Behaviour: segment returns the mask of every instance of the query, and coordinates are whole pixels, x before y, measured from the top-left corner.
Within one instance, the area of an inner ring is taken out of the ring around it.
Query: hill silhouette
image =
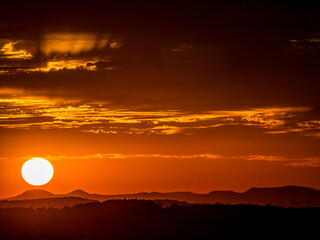
[[[127,239],[156,240],[165,239],[169,240],[184,239],[236,239],[240,238],[249,239],[288,239],[292,238],[311,239],[318,235],[318,221],[316,220],[320,213],[320,208],[288,208],[269,206],[245,205],[197,205],[179,206],[174,204],[169,207],[163,208],[153,201],[149,200],[109,200],[104,202],[87,203],[61,209],[52,209],[10,208],[0,209],[0,239],[49,239],[69,239],[103,239],[118,240]]]
[[[6,200],[18,200],[33,199],[50,198],[55,198],[56,196],[56,195],[47,191],[43,190],[28,190],[30,191],[26,191],[21,194],[14,197],[9,198]]]
[[[153,192],[149,193],[145,192],[130,194],[104,195],[98,194],[91,194],[81,190],[76,190],[66,194],[53,194],[49,192],[41,190],[33,190],[27,191],[17,196],[6,199],[7,200],[41,199],[42,198],[73,197],[102,201],[113,199],[137,199],[156,200],[154,199],[163,200],[176,200],[181,202],[196,203],[211,203],[234,204],[247,204],[264,205],[268,204],[272,205],[290,207],[320,207],[320,190],[316,190],[311,188],[295,186],[283,186],[285,187],[265,188],[252,188],[242,193],[231,191],[215,191],[205,194],[201,194],[189,192],[173,192],[167,193]]]

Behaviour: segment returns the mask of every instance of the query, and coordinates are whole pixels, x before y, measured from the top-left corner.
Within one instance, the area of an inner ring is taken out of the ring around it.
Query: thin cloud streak
[[[76,129],[87,133],[106,134],[115,134],[119,133],[130,134],[156,134],[161,135],[184,134],[196,134],[196,131],[203,129],[215,128],[225,126],[242,126],[260,128],[265,129],[268,134],[297,132],[303,134],[319,133],[320,125],[318,120],[307,120],[297,121],[295,115],[310,111],[310,108],[294,107],[262,108],[243,110],[219,111],[204,111],[195,113],[178,110],[148,111],[137,111],[126,109],[112,109],[110,105],[102,102],[96,103],[86,102],[74,100],[70,101],[63,99],[54,99],[42,97],[24,96],[17,94],[6,95],[4,89],[2,97],[0,100],[1,112],[0,121],[0,127],[4,128],[25,129]]]
[[[239,159],[245,161],[257,161],[272,162],[277,163],[284,166],[293,167],[305,167],[320,168],[320,157],[292,157],[284,156],[262,155],[235,156],[228,156],[218,155],[210,153],[194,154],[186,155],[164,154],[133,154],[111,153],[96,153],[94,154],[85,155],[65,156],[64,155],[52,156],[54,155],[40,156],[46,159],[53,162],[58,161],[66,161],[75,160],[79,161],[84,160],[106,160],[129,159],[150,159],[148,160],[157,159],[179,159],[183,160],[194,159],[192,160],[200,159],[223,160],[228,160]],[[5,162],[26,161],[34,156],[23,156],[25,157],[11,158],[1,158],[1,160]]]

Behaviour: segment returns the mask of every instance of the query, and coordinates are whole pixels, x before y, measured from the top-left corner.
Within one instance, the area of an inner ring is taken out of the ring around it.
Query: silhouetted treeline
[[[12,201],[4,200],[0,201],[0,208],[12,208],[16,207],[33,208],[43,208],[41,207],[48,208],[62,208],[66,206],[72,207],[78,204],[82,204],[92,202],[97,202],[96,200],[80,198],[78,197],[62,197],[58,198],[37,199],[16,200],[10,200]]]
[[[111,200],[101,203],[88,203],[60,209],[50,209],[14,208],[0,209],[0,239],[123,239],[227,239],[244,237],[244,239],[288,239],[292,237],[304,239],[309,239],[313,236],[318,236],[320,208],[288,208],[268,206],[242,205],[201,205],[179,206],[175,204],[164,209],[153,201],[147,200]]]

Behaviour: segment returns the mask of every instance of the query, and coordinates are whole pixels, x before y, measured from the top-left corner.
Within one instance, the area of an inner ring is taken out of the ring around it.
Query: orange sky
[[[244,191],[251,187],[298,185],[320,189],[320,145],[319,66],[319,16],[311,5],[289,7],[279,4],[260,5],[214,4],[159,5],[155,3],[140,5],[110,3],[107,8],[98,5],[87,8],[65,4],[62,9],[55,6],[48,10],[45,6],[28,3],[16,6],[6,2],[7,9],[16,9],[2,14],[0,20],[0,197],[10,196],[35,187],[28,185],[21,177],[21,164],[33,157],[41,157],[49,160],[54,166],[54,177],[46,186],[37,187],[57,193],[64,193],[77,189],[105,194],[147,191],[190,191],[203,193],[218,189]]]

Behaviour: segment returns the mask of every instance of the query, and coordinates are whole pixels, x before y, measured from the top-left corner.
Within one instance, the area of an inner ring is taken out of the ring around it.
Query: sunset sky
[[[289,185],[298,185],[320,189],[320,16],[318,7],[306,2],[284,4],[255,1],[245,3],[206,3],[202,1],[85,1],[70,2],[58,1],[45,3],[8,1],[1,4],[0,30],[0,198],[12,196],[31,189],[43,189],[56,193],[64,193],[77,189],[104,194],[162,191],[189,191],[205,193],[215,190],[244,191],[251,187],[271,187]],[[48,159],[54,167],[54,176],[48,184],[40,187],[31,186],[22,179],[21,170],[23,163],[34,156]]]

